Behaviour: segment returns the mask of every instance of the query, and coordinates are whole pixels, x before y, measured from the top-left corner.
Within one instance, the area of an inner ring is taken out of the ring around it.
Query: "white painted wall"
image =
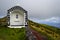
[[[14,12],[10,13],[10,25],[24,25],[24,13],[20,14],[22,13],[12,13]],[[18,19],[16,19],[16,15],[18,14]],[[19,22],[16,22],[17,21]]]

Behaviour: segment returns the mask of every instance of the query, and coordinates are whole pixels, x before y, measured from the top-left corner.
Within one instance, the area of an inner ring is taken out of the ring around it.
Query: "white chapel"
[[[11,28],[20,28],[25,27],[26,24],[27,26],[27,22],[28,18],[27,15],[27,11],[22,8],[23,7],[17,6],[15,6],[11,8],[7,11],[7,17],[8,21],[7,19],[8,25],[8,27]]]

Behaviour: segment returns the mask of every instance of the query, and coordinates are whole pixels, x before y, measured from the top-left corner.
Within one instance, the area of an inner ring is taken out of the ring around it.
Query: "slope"
[[[0,18],[0,40],[26,40],[25,29],[26,28],[9,28],[8,29],[7,24],[6,20],[7,22],[7,17],[3,17],[5,18]]]
[[[34,22],[30,20],[29,21],[29,26],[32,30],[33,29],[42,35],[43,35],[49,39],[47,40],[60,40],[60,29],[58,28],[56,28],[52,26],[44,24],[39,24]]]

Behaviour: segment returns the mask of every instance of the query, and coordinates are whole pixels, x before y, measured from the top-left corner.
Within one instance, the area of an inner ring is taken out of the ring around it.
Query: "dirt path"
[[[35,30],[31,29],[32,34],[36,37],[36,40],[48,40],[46,39],[48,38],[44,37],[37,32]]]

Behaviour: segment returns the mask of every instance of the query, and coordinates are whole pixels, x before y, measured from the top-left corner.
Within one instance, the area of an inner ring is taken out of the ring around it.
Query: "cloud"
[[[12,7],[17,5],[18,3],[19,5],[20,6],[24,8],[24,9],[28,11],[28,17],[31,18],[33,17],[39,19],[44,18],[42,19],[47,18],[49,18],[54,16],[57,17],[55,16],[60,17],[60,0],[16,0],[18,1],[14,0],[8,0],[10,1],[7,0],[3,1],[5,0],[0,0],[0,18],[2,14],[2,16],[3,16],[7,14],[7,10]]]
[[[31,20],[38,23],[47,23],[45,22],[54,23],[60,23],[60,18],[58,17],[53,17],[46,19],[42,19],[30,18],[30,20]]]
[[[50,18],[41,20],[34,18],[30,19],[33,21],[41,24],[45,24],[53,26],[60,28],[60,18],[58,17],[52,17]]]
[[[43,20],[44,21],[49,22],[60,23],[60,18],[58,17],[51,17],[51,18]]]

